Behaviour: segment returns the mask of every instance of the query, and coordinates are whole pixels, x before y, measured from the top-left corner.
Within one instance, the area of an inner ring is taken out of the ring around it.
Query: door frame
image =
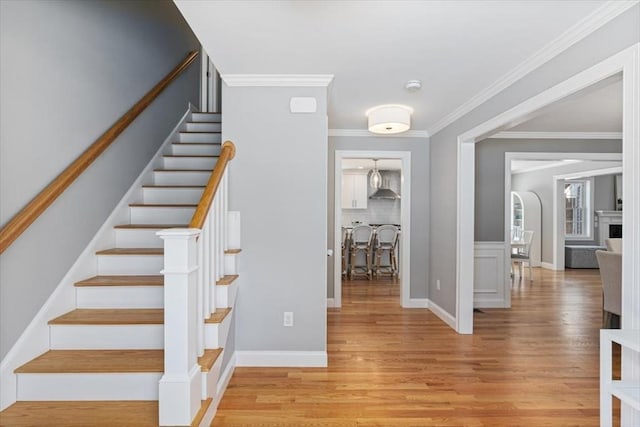
[[[622,328],[640,329],[640,310],[632,304],[640,299],[640,266],[633,261],[640,258],[640,42],[589,68],[494,117],[458,136],[457,145],[457,182],[456,303],[455,324],[457,333],[473,334],[474,246],[475,182],[475,143],[507,128],[512,127],[527,120],[544,108],[616,74],[622,73],[623,87],[623,196],[625,203],[622,220],[626,226],[623,230],[623,285]]]
[[[337,255],[341,253],[341,227],[342,205],[342,161],[347,158],[358,159],[376,158],[381,159],[398,159],[402,161],[401,180],[401,242],[400,246],[401,258],[399,275],[401,284],[400,289],[400,302],[402,307],[411,307],[410,290],[410,249],[411,227],[410,221],[411,217],[411,151],[377,151],[355,150],[335,150],[334,189],[334,290],[333,307],[341,307],[342,297],[342,276],[341,257]]]

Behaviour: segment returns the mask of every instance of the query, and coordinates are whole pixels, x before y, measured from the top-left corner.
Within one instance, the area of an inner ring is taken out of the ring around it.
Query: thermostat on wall
[[[312,97],[292,97],[290,101],[290,113],[315,113],[317,110],[317,103],[316,98]]]

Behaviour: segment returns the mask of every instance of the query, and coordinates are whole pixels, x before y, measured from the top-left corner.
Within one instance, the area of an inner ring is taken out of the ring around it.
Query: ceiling
[[[329,89],[329,129],[366,129],[366,109],[379,104],[404,104],[414,108],[412,130],[428,130],[450,113],[501,78],[605,3],[601,0],[545,1],[536,0],[380,1],[204,1],[174,0],[222,74],[334,74],[334,79]],[[424,85],[418,92],[408,92],[403,86],[409,79],[420,79]]]
[[[358,169],[369,170],[373,169],[374,163],[373,159],[343,159],[342,164],[342,169]],[[378,170],[400,170],[402,167],[402,161],[398,159],[379,159],[377,163]]]

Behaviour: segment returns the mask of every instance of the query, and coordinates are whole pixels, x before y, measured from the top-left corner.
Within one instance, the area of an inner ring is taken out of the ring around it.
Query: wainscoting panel
[[[505,308],[510,307],[510,288],[507,280],[506,263],[507,248],[504,242],[475,242],[474,249],[474,308]]]

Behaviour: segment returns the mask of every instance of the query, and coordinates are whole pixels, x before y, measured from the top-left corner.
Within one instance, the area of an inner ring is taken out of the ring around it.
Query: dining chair
[[[530,255],[530,250],[534,232],[529,230],[525,230],[521,232],[521,239],[512,242],[512,247],[511,260],[512,264],[518,264],[519,276],[522,280],[523,266],[525,262],[528,264],[529,274],[529,280],[532,281],[532,275]]]
[[[374,245],[374,249],[376,260],[374,272],[377,278],[382,273],[384,273],[383,269],[387,269],[386,273],[390,274],[393,277],[397,277],[398,273],[398,268],[396,254],[396,250],[399,236],[399,232],[397,227],[393,225],[381,225],[376,230],[376,237]],[[389,265],[381,265],[381,259],[385,253],[388,254],[389,260]]]
[[[598,262],[602,282],[603,296],[603,328],[608,328],[616,326],[619,327],[619,317],[621,313],[622,254],[617,252],[597,250],[596,255]]]
[[[372,244],[374,236],[374,228],[368,225],[357,225],[351,230],[350,245],[350,260],[349,277],[351,281],[354,274],[365,274],[370,281],[372,277],[371,264],[371,260]],[[356,262],[358,253],[364,254],[365,263],[358,265]]]
[[[342,277],[345,278],[347,277],[349,268],[348,256],[349,252],[349,236],[350,234],[348,228],[342,226],[341,233],[341,247]]]

